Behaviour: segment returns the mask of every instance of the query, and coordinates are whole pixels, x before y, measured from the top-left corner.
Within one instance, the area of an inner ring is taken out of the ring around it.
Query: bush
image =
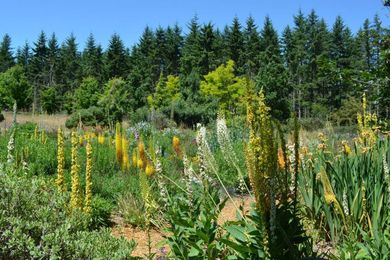
[[[117,239],[111,236],[109,230],[89,231],[89,217],[81,212],[75,211],[69,214],[67,204],[69,197],[67,193],[58,193],[53,184],[40,177],[29,177],[21,176],[8,172],[0,171],[0,253],[1,259],[79,259],[93,259],[98,258],[103,259],[131,259],[131,253],[135,245],[134,241],[127,241],[123,239]]]
[[[93,228],[97,228],[102,226],[107,227],[112,224],[111,219],[111,212],[113,208],[113,206],[111,202],[103,198],[98,195],[94,195],[92,199],[92,217],[90,227]]]
[[[67,120],[65,124],[66,128],[73,128],[77,127],[80,121],[85,126],[107,125],[107,122],[103,109],[94,106],[87,109],[81,109],[76,111],[72,114],[70,116]]]

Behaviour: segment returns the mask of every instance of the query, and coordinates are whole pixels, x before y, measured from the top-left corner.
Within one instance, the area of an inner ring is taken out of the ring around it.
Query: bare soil
[[[148,235],[146,230],[144,230],[124,224],[122,219],[119,217],[115,217],[113,220],[116,225],[112,228],[112,234],[117,237],[122,236],[128,239],[132,239],[136,241],[137,245],[133,252],[133,256],[137,256],[141,257],[145,256],[148,252]],[[218,219],[218,223],[222,224],[228,221],[232,221],[236,219],[236,207],[239,207],[243,202],[244,212],[248,210],[252,201],[250,197],[245,197],[241,198],[235,197],[234,196],[233,201],[228,200],[225,206],[221,212]],[[165,256],[169,250],[168,246],[164,244],[164,239],[162,231],[153,228],[150,232],[152,253],[156,253],[156,257]]]

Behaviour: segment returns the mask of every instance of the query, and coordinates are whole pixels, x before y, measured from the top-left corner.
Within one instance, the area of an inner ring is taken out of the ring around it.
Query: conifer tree
[[[17,64],[22,66],[26,71],[28,66],[31,62],[32,56],[31,49],[28,43],[26,42],[24,46],[22,48],[18,48],[18,51],[16,57],[16,62]]]
[[[244,37],[244,54],[243,54],[245,62],[244,67],[244,72],[250,76],[256,75],[259,67],[259,56],[261,48],[260,43],[260,38],[254,18],[250,15],[246,22],[246,26],[243,33]]]
[[[90,76],[96,78],[101,84],[105,78],[105,75],[103,59],[103,54],[102,49],[100,45],[96,45],[95,39],[92,33],[88,37],[86,46],[82,54],[81,61],[81,73],[82,77],[88,77]]]
[[[11,67],[15,64],[11,47],[11,37],[7,34],[5,34],[0,44],[0,73],[5,71]]]
[[[242,67],[244,62],[243,59],[243,47],[244,39],[243,34],[241,30],[241,25],[237,17],[235,17],[231,25],[228,29],[226,37],[227,37],[227,42],[228,52],[229,58],[235,62],[236,66],[238,69],[238,71],[242,71]]]
[[[128,72],[128,64],[127,59],[126,50],[122,41],[119,35],[115,33],[111,37],[106,55],[106,64],[107,74],[109,79],[116,77],[121,77],[125,78],[127,76]]]
[[[78,51],[75,35],[74,37],[73,32],[65,41],[62,45],[60,57],[61,61],[61,73],[63,88],[61,93],[65,93],[66,91],[73,90],[77,87],[79,83],[80,73],[80,54]]]
[[[166,33],[167,40],[166,49],[166,53],[168,62],[166,72],[167,74],[178,75],[179,73],[180,60],[181,56],[181,51],[183,43],[183,37],[181,34],[181,30],[180,28],[177,24],[173,26],[173,28],[169,27],[167,28]]]

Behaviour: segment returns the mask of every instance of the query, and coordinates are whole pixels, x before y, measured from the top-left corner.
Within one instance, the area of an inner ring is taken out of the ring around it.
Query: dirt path
[[[137,256],[142,257],[148,252],[148,235],[146,231],[141,229],[130,226],[124,225],[122,218],[117,217],[113,220],[116,225],[112,230],[112,234],[117,237],[123,236],[128,239],[133,239],[137,242],[137,246],[133,252],[133,256]],[[229,199],[219,216],[218,221],[219,224],[223,224],[227,221],[231,221],[236,219],[236,209],[242,202],[242,198],[234,197],[233,202]],[[169,249],[164,243],[163,233],[160,231],[153,228],[150,232],[152,253],[156,253],[156,256],[165,256]],[[244,206],[244,210],[248,210],[251,202],[251,200],[248,196],[243,198]]]

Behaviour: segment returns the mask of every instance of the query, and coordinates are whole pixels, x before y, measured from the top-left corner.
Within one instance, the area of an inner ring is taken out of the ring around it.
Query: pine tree
[[[61,62],[61,77],[62,79],[61,82],[64,88],[59,92],[63,94],[68,91],[73,90],[78,86],[80,78],[80,55],[77,48],[76,38],[72,33],[64,42],[61,47],[61,52],[60,56]]]
[[[290,27],[288,26],[287,26],[286,27],[283,31],[281,39],[281,52],[285,66],[290,70],[292,70],[291,65],[292,67],[293,61],[293,47],[294,49],[292,31]]]
[[[16,57],[16,62],[19,66],[20,65],[26,69],[24,70],[27,70],[27,66],[31,63],[32,56],[31,49],[27,41],[23,47],[24,48],[19,48]]]
[[[0,45],[0,73],[5,71],[11,67],[15,64],[11,47],[11,37],[7,34],[5,34]]]
[[[216,44],[216,38],[213,26],[211,23],[204,24],[200,30],[199,42],[200,52],[201,53],[199,65],[200,67],[200,72],[203,76],[209,72],[217,67],[216,60],[215,52]]]
[[[290,68],[290,75],[292,75],[293,87],[293,94],[292,98],[294,111],[296,109],[298,112],[298,117],[301,118],[302,117],[302,113],[305,109],[305,105],[302,101],[306,86],[306,77],[305,79],[306,74],[308,61],[307,56],[306,46],[307,40],[307,23],[303,14],[300,10],[294,18],[294,29],[292,37],[293,45],[294,47],[292,51],[293,59]]]
[[[245,62],[244,67],[244,71],[248,76],[256,75],[259,67],[259,56],[261,49],[260,42],[260,38],[255,21],[250,15],[246,22],[246,26],[243,33],[244,37],[244,54],[243,54]]]
[[[273,26],[271,19],[267,16],[266,16],[263,27],[260,33],[261,37],[261,43],[260,41],[261,51],[266,53],[268,57],[266,58],[271,59],[275,59],[275,62],[280,62],[280,49],[278,36],[276,31]]]
[[[180,74],[179,73],[180,60],[181,56],[181,51],[183,43],[183,38],[181,34],[181,30],[179,26],[176,24],[173,28],[169,27],[167,28],[166,37],[167,37],[166,52],[168,62],[167,67],[167,74],[176,75]]]
[[[126,51],[123,43],[119,35],[115,33],[111,37],[106,55],[106,66],[108,78],[120,77],[124,78],[127,76],[128,72],[128,65]]]
[[[351,65],[352,49],[352,37],[350,29],[346,27],[341,17],[337,16],[331,32],[331,48],[330,55],[331,59],[335,60],[338,67],[343,68],[349,67]]]
[[[243,34],[241,30],[241,25],[237,17],[236,16],[233,20],[232,24],[228,29],[226,37],[227,39],[228,54],[229,58],[233,60],[235,64],[238,69],[238,71],[242,71],[243,64],[244,62],[243,57],[243,53],[244,39]]]
[[[47,86],[49,84],[48,69],[47,60],[48,62],[48,48],[46,43],[47,41],[45,33],[42,30],[36,43],[34,43],[33,56],[31,62],[31,80],[33,83],[33,115],[38,107],[39,103],[39,97],[40,91],[43,86]]]
[[[199,65],[201,53],[200,46],[199,41],[200,43],[200,27],[198,23],[198,19],[196,15],[191,21],[188,27],[189,32],[186,36],[182,52],[182,56],[180,60],[181,69],[181,73],[185,75],[189,75],[193,70],[197,72]]]
[[[59,57],[60,51],[57,38],[56,37],[54,32],[48,42],[48,53],[49,79],[49,83],[51,86],[56,84],[56,80],[58,79],[59,65]]]
[[[167,42],[166,33],[164,29],[160,26],[156,29],[155,35],[156,39],[156,66],[158,67],[159,71],[164,73],[167,69],[168,60],[167,59]]]
[[[88,37],[86,46],[82,54],[81,61],[81,71],[82,77],[93,77],[97,79],[101,84],[105,78],[104,66],[102,49],[100,45],[96,45],[95,39],[92,33]]]

